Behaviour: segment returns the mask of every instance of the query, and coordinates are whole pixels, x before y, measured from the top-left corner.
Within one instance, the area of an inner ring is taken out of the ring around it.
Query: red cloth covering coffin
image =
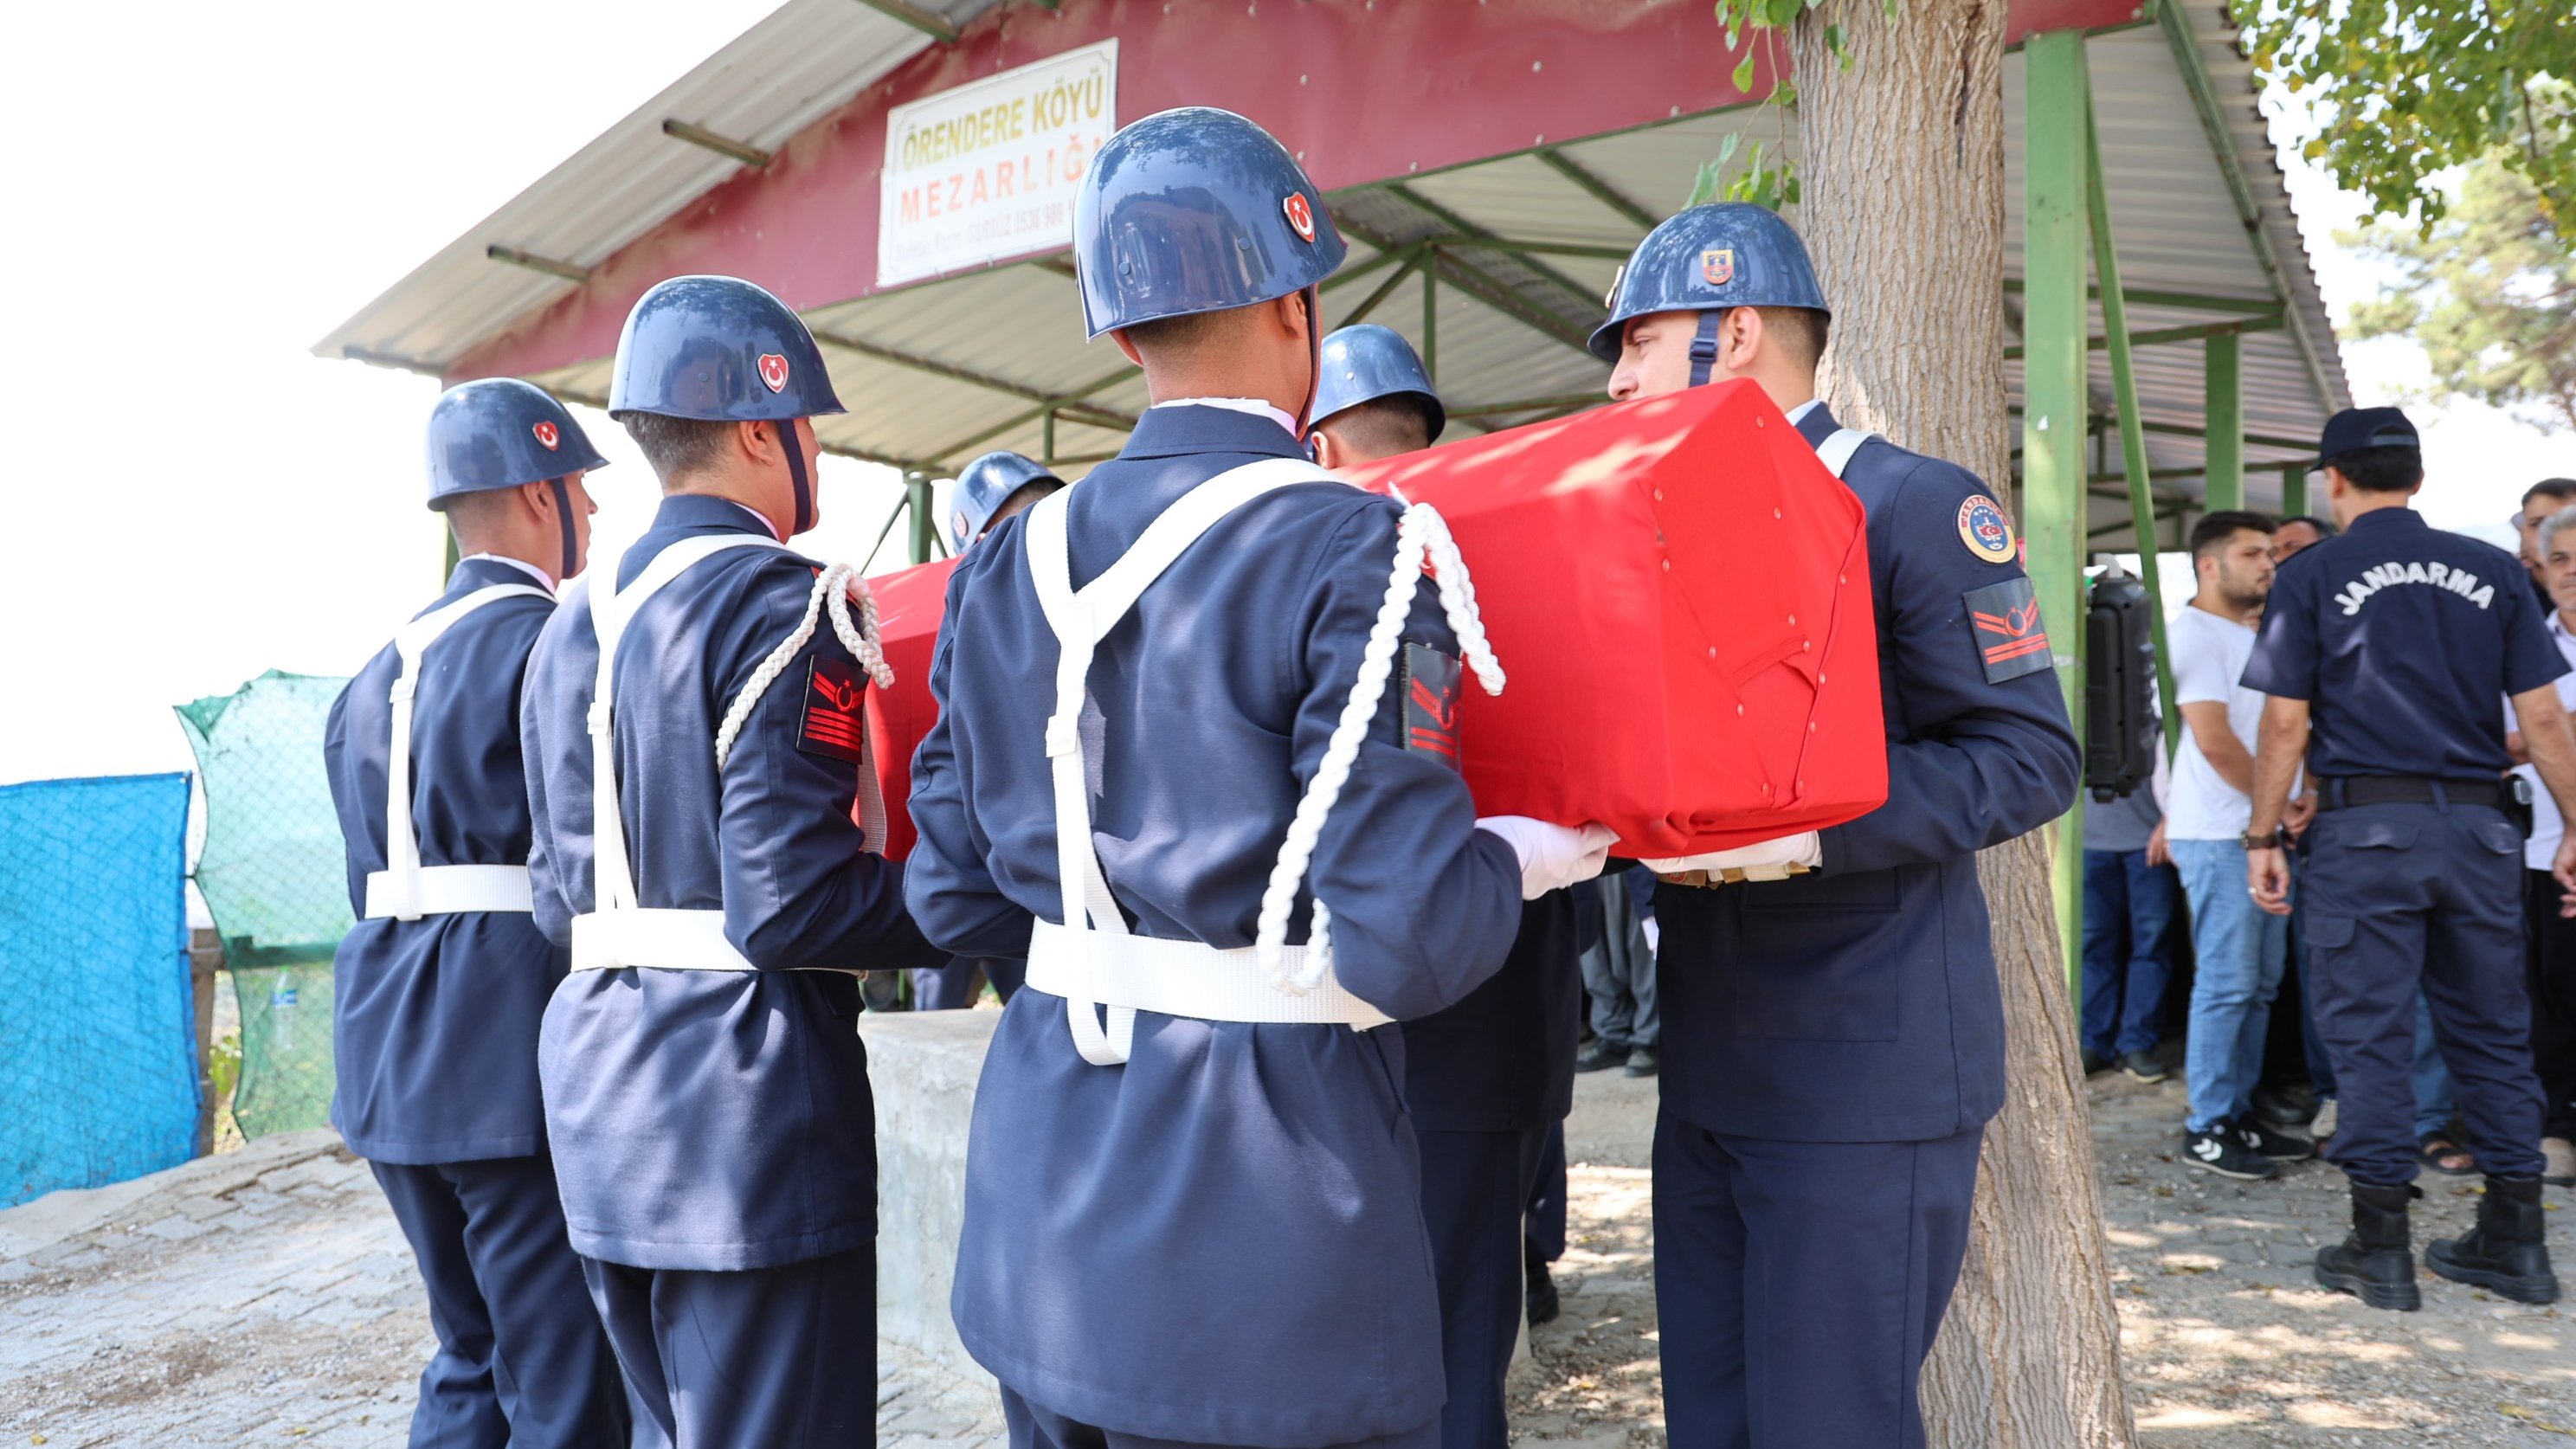
[[[1457,442],[1349,472],[1356,484],[1438,507],[1458,541],[1508,687],[1492,697],[1467,676],[1456,729],[1462,765],[1479,811],[1574,823],[1598,820],[1620,832],[1620,855],[1673,856],[1727,848],[1850,820],[1885,801],[1886,758],[1863,509],[1754,383],[1731,381]],[[870,692],[868,710],[889,817],[889,855],[908,852],[914,832],[894,804],[907,795],[909,758],[935,716],[926,684],[948,563],[872,579],[895,689]]]

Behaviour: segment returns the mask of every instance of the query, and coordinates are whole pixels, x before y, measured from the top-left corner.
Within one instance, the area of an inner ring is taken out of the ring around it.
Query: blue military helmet
[[[545,391],[516,377],[478,379],[449,388],[434,405],[426,432],[430,508],[442,509],[458,495],[509,488],[542,481],[552,482],[562,535],[561,577],[574,573],[578,553],[567,476],[607,465],[565,406]]]
[[[1685,209],[1656,226],[1638,246],[1612,286],[1609,319],[1590,335],[1589,350],[1614,367],[1621,356],[1625,323],[1634,318],[1659,312],[1698,311],[1704,314],[1692,352],[1692,385],[1705,383],[1715,356],[1716,317],[1724,310],[1742,306],[1799,308],[1831,312],[1806,251],[1795,230],[1774,211],[1749,203],[1716,203]]]
[[[782,421],[844,412],[812,334],[791,308],[763,288],[738,278],[692,274],[659,282],[638,300],[625,322],[617,348],[609,404],[611,417],[638,412],[709,421]],[[786,448],[798,512],[792,532],[801,534],[814,523],[811,487],[799,449]]]
[[[1321,370],[1312,412],[1316,424],[1362,403],[1399,395],[1417,398],[1426,409],[1429,438],[1435,442],[1445,427],[1446,411],[1417,353],[1400,333],[1381,325],[1361,323],[1340,328],[1325,337],[1321,347]]]
[[[953,551],[961,553],[981,537],[995,514],[1020,490],[1034,483],[1052,483],[1062,486],[1063,481],[1038,462],[1010,450],[997,450],[975,458],[957,476],[949,522]]]
[[[1220,108],[1188,107],[1158,113],[1121,128],[1102,146],[1088,170],[1075,206],[1074,252],[1089,336],[1158,319],[1253,305],[1301,291],[1336,271],[1347,251],[1310,178],[1287,149],[1254,122]]]

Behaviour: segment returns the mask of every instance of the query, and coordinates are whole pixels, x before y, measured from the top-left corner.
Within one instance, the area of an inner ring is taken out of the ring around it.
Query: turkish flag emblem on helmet
[[[1282,200],[1283,210],[1290,225],[1301,240],[1311,244],[1316,236],[1315,222],[1310,203],[1302,194],[1292,192]]]
[[[554,451],[559,448],[560,440],[559,430],[551,420],[540,420],[533,424],[532,432],[537,442],[548,451]]]
[[[758,358],[757,365],[761,380],[773,393],[782,392],[788,381],[790,370],[788,360],[781,354],[763,354]]]

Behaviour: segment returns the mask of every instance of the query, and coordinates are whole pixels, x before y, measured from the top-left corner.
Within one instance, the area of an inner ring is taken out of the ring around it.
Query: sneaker
[[[1597,1039],[1592,1046],[1577,1058],[1574,1069],[1579,1073],[1590,1073],[1622,1065],[1629,1059],[1628,1047]]]
[[[2127,1053],[2120,1058],[2119,1065],[2130,1077],[2144,1084],[2156,1084],[2167,1080],[2169,1072],[2150,1052],[2139,1050]]]
[[[1625,1066],[1625,1075],[1632,1078],[1638,1078],[1656,1076],[1660,1070],[1657,1048],[1649,1046],[1638,1046],[1629,1053]]]
[[[2182,1160],[2194,1166],[2233,1179],[2255,1181],[2273,1179],[2280,1171],[2273,1161],[2248,1148],[2231,1122],[2222,1120],[2207,1131],[2195,1132],[2186,1128]]]
[[[2338,1109],[2336,1098],[2326,1098],[2320,1104],[2316,1115],[2310,1125],[2310,1133],[2313,1140],[2322,1141],[2334,1135],[2338,1124]]]
[[[2248,1151],[2275,1162],[2293,1162],[2309,1160],[2317,1155],[2316,1145],[2309,1139],[2276,1131],[2256,1120],[2240,1118],[2229,1124],[2237,1139]]]
[[[2115,1058],[2108,1053],[2100,1052],[2087,1048],[2082,1050],[2080,1055],[2083,1075],[2088,1078],[2110,1071],[2116,1064]]]

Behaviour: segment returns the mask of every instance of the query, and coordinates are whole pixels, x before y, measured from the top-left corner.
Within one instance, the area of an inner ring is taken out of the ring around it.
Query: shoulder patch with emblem
[[[1429,755],[1454,768],[1459,766],[1456,732],[1457,712],[1461,698],[1462,668],[1460,659],[1427,645],[1407,642],[1404,646],[1400,672],[1395,682],[1400,698],[1404,748],[1409,752]]]
[[[1957,516],[1957,528],[1963,542],[1972,554],[1989,563],[2006,563],[2012,561],[2016,554],[2014,533],[2008,517],[1993,498],[1980,492],[1962,501]]]
[[[1987,683],[1996,684],[2054,667],[2033,583],[2025,575],[1966,592],[1963,598]]]
[[[811,659],[797,738],[798,750],[855,763],[861,761],[864,724],[862,709],[866,683],[851,663],[818,655]]]

